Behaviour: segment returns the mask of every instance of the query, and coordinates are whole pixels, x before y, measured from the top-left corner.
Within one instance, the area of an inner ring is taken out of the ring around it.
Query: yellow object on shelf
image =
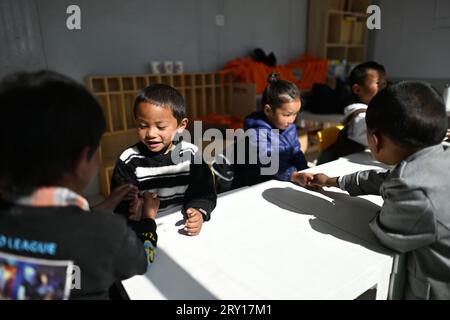
[[[352,62],[362,62],[367,60],[368,38],[366,23],[368,17],[366,10],[373,0],[315,0],[309,2],[307,52],[313,56],[330,60],[335,59],[341,60],[345,59]]]
[[[357,20],[353,23],[352,38],[352,43],[357,44],[363,45],[365,43],[366,31],[366,25],[364,21],[362,20]]]
[[[348,44],[352,43],[352,34],[353,24],[355,23],[356,19],[353,17],[346,17],[339,22],[341,22],[340,31],[340,43]]]
[[[342,125],[338,125],[332,127],[326,128],[317,132],[317,139],[320,152],[321,151],[326,149],[336,142],[339,132],[345,127]]]

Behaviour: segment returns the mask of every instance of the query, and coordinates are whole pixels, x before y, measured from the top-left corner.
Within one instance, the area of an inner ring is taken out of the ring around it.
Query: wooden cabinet
[[[338,59],[340,60],[345,59],[350,63],[354,63],[366,61],[367,49],[368,30],[366,26],[367,16],[367,7],[371,4],[371,0],[310,0],[309,5],[308,48],[308,53],[316,57],[332,60]]]
[[[144,74],[140,75],[107,75],[89,76],[86,80],[86,85],[98,99],[103,109],[107,124],[107,133],[125,131],[131,128],[135,128],[133,112],[133,106],[134,100],[138,92],[146,87],[150,84],[157,83],[167,84],[174,87],[181,93],[185,100],[187,117],[191,119],[211,113],[229,114],[231,106],[232,84],[231,75],[228,73],[217,72],[215,73],[195,73],[173,74],[149,75]]]

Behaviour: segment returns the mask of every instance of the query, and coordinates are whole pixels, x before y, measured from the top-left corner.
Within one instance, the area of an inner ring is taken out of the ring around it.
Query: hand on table
[[[195,236],[199,234],[202,227],[203,221],[203,216],[201,212],[196,209],[192,208],[190,208],[186,210],[187,218],[185,224],[184,232],[185,230],[189,236]]]
[[[337,178],[331,178],[324,174],[316,174],[304,172],[294,172],[291,177],[291,181],[303,187],[314,190],[320,190],[324,187],[338,187]]]

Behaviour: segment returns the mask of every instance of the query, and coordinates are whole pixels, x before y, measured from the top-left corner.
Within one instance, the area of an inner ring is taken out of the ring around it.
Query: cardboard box
[[[233,83],[232,92],[232,100],[230,113],[234,116],[238,116],[245,117],[251,113],[256,111],[256,84],[252,83]]]

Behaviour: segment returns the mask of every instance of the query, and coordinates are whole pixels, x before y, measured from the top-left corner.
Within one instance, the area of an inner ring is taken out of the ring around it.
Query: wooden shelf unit
[[[366,25],[367,13],[366,14],[367,7],[371,4],[371,0],[311,0],[309,10],[308,47],[308,52],[314,56],[331,60],[341,60],[345,59],[351,63],[358,63],[366,60],[367,53],[368,33]]]
[[[98,100],[103,110],[106,122],[106,131],[101,140],[100,146],[99,190],[101,195],[108,196],[110,188],[110,180],[115,163],[118,157],[123,150],[138,141],[133,112],[133,105],[138,92],[151,84],[158,83],[168,84],[179,90],[185,100],[187,116],[190,120],[212,113],[223,114],[230,114],[232,109],[232,97],[233,87],[231,74],[220,72],[200,73],[164,74],[159,75],[145,74],[115,75],[95,75],[87,77],[86,85]]]

